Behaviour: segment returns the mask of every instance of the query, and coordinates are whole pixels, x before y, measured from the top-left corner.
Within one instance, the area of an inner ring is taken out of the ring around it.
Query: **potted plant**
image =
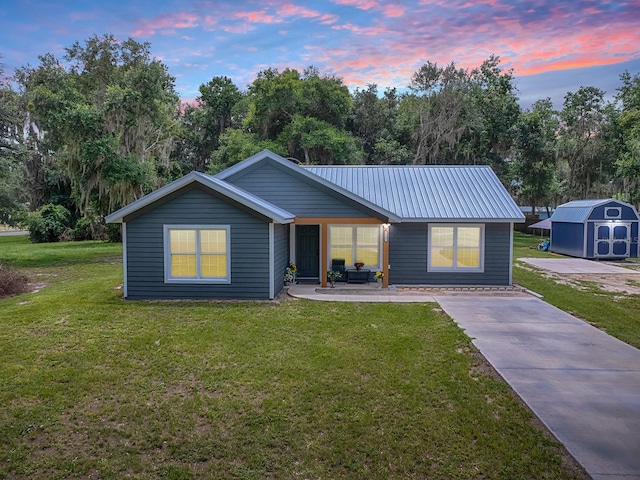
[[[357,271],[360,271],[363,266],[364,268],[364,263],[359,261],[356,261],[354,264],[355,267]]]
[[[381,271],[377,271],[374,276],[374,277],[378,284],[380,289],[382,286],[382,285],[384,277],[384,273]]]
[[[290,262],[289,262],[284,272],[284,280],[287,285],[294,284],[296,283],[295,277],[298,270],[296,265]]]
[[[327,279],[330,283],[330,288],[335,288],[335,282],[340,276],[341,275],[339,271],[334,270],[330,270],[328,271],[327,272]]]

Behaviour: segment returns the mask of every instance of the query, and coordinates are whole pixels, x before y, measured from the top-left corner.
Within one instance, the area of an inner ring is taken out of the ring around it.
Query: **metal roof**
[[[520,222],[524,220],[523,214],[489,166],[312,166],[305,169],[395,214],[404,221],[487,221]]]
[[[593,209],[599,206],[607,204],[612,202],[633,208],[633,206],[615,199],[609,198],[607,199],[598,199],[576,200],[560,205],[555,209],[551,219],[554,222],[577,223],[584,223],[589,217]]]
[[[294,220],[295,215],[231,184],[217,178],[194,171],[175,181],[141,198],[104,218],[107,223],[122,223],[125,216],[129,215],[150,204],[191,183],[196,182],[248,207],[253,210],[279,223],[290,223]]]
[[[526,228],[532,229],[551,230],[551,218],[547,218],[540,221],[530,225]]]

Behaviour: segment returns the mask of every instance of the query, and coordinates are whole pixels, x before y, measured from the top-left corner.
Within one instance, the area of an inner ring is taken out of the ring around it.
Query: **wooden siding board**
[[[350,204],[351,200],[342,198],[328,189],[318,185],[313,185],[308,181],[272,164],[264,163],[252,169],[230,177],[225,180],[284,209],[298,216],[309,217],[354,217],[371,216],[371,212],[367,212],[366,208],[359,208],[355,205]]]
[[[509,270],[510,224],[489,223],[485,224],[484,264],[484,272],[427,272],[428,238],[428,223],[409,223],[392,225],[390,229],[390,237],[389,250],[390,262],[389,279],[391,283],[399,285],[462,285],[485,286],[503,286],[509,284]]]
[[[217,299],[265,299],[269,298],[268,237],[268,223],[253,215],[200,189],[187,189],[180,195],[132,220],[127,225],[128,299],[173,299],[177,298],[194,299],[206,298]],[[164,224],[205,225],[231,225],[231,284],[220,285],[212,284],[184,284],[164,282],[164,255],[163,228]]]

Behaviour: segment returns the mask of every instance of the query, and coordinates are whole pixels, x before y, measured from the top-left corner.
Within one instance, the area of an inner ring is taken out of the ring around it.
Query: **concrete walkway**
[[[298,284],[288,287],[288,294],[293,297],[320,301],[337,302],[399,303],[414,303],[435,302],[434,296],[427,294],[401,295],[398,291],[391,289],[382,289],[368,288],[358,285],[347,285],[334,289],[321,289],[316,285],[303,285]]]
[[[325,293],[314,286],[296,286],[289,288],[289,294],[297,297],[323,301],[383,302],[437,302],[472,339],[474,344],[505,380],[595,480],[640,479],[640,351],[533,296],[515,293],[486,295],[475,292],[434,293],[390,291],[382,292],[340,289],[335,293]]]

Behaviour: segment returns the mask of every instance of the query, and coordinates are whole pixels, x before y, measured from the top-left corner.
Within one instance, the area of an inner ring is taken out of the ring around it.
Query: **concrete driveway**
[[[519,260],[539,268],[562,274],[636,274],[640,275],[640,271],[617,266],[597,261],[575,258],[520,258]]]
[[[635,348],[536,298],[516,297],[470,297],[435,296],[436,300],[473,340],[474,344],[494,367],[595,480],[640,479],[640,350]]]

